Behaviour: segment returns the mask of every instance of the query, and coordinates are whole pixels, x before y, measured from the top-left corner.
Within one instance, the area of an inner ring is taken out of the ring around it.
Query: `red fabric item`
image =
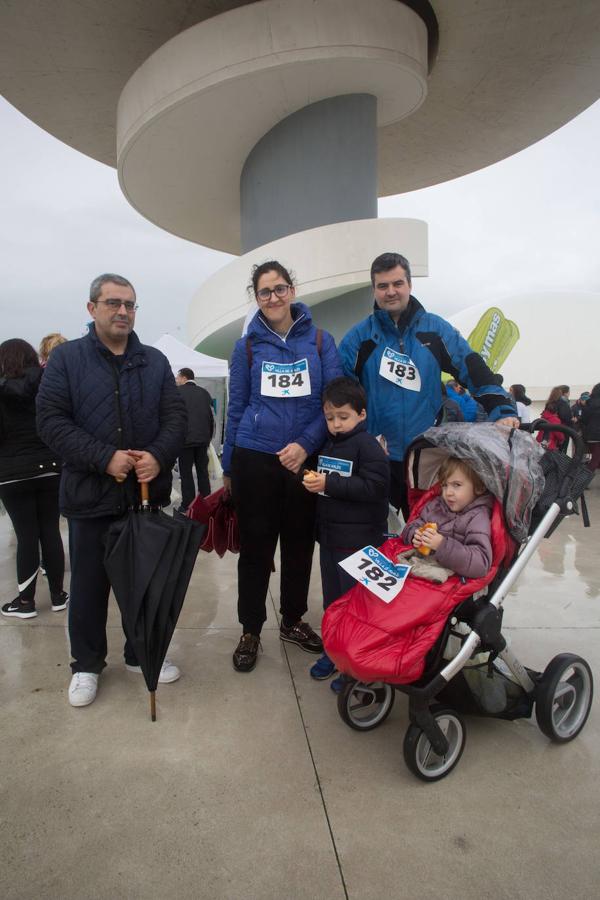
[[[541,443],[543,441],[547,441],[547,449],[554,450],[561,448],[565,437],[561,432],[555,431],[548,432],[546,431],[539,431],[536,436],[536,440]],[[561,420],[557,413],[554,413],[545,408],[541,413],[541,417],[552,424],[558,425],[562,424]]]
[[[238,553],[240,548],[239,541],[239,530],[236,516],[230,496],[226,494],[224,488],[221,488],[205,498],[198,494],[186,512],[188,517],[207,526],[207,530],[200,549],[210,552],[214,550],[222,558],[227,551]]]
[[[364,682],[382,681],[393,684],[406,684],[417,680],[423,673],[426,655],[441,633],[448,616],[454,607],[490,582],[494,577],[500,564],[511,559],[514,546],[504,525],[500,503],[496,499],[492,513],[491,526],[493,563],[489,573],[484,578],[468,580],[464,585],[458,576],[452,576],[441,586],[409,575],[401,592],[387,605],[358,583],[326,610],[322,623],[322,634],[325,651],[341,672]],[[380,551],[393,561],[399,552],[410,548],[398,538],[392,538],[383,544]],[[411,512],[409,521],[418,515],[423,506],[440,491],[438,484],[421,497]]]

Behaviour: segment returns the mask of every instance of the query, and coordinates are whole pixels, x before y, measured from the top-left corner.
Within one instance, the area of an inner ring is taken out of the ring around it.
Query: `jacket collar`
[[[124,357],[136,365],[145,363],[144,352],[144,348],[134,330],[129,335]],[[88,333],[86,336],[96,348],[100,352],[107,358],[114,355],[102,342],[98,337],[96,333],[95,325],[92,322],[88,327]]]
[[[349,432],[334,434],[329,433],[328,437],[331,444],[340,444],[344,441],[362,432],[367,430],[367,420],[365,419],[357,424],[354,429]]]
[[[374,302],[374,320],[384,333],[397,335],[403,333],[425,310],[421,303],[411,294],[408,305],[401,315],[397,323],[395,323],[391,315],[387,311],[380,309]]]
[[[285,341],[291,334],[295,334],[300,331],[304,331],[312,325],[312,317],[309,308],[304,304],[300,302],[291,303],[290,311],[293,319],[293,323],[286,335],[283,336],[276,333],[268,324],[261,314],[259,309],[252,319],[248,328],[248,336],[256,335],[262,338],[266,337],[274,341],[278,340]]]

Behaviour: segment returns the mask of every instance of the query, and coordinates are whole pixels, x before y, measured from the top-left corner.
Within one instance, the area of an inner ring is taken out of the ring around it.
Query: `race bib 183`
[[[373,546],[368,546],[343,560],[338,564],[377,597],[387,603],[391,602],[399,593],[402,589],[412,566],[404,564],[395,564]]]
[[[413,391],[420,391],[421,387],[421,380],[419,372],[416,366],[409,356],[398,352],[386,346],[383,354],[379,372],[380,376],[390,381],[395,385],[402,388]]]
[[[288,364],[283,364],[268,362],[263,362],[261,372],[261,395],[281,398],[309,396],[311,392],[310,379],[307,358]]]

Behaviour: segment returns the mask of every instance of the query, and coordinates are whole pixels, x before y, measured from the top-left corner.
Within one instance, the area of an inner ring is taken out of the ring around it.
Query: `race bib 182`
[[[309,396],[311,392],[310,377],[307,358],[288,364],[283,364],[268,362],[263,362],[261,372],[261,395],[266,396],[283,398]]]
[[[404,564],[395,564],[373,546],[368,546],[343,560],[338,564],[354,578],[380,599],[387,603],[391,602],[399,593],[402,589],[412,566]]]
[[[416,366],[409,356],[398,352],[386,346],[383,354],[379,372],[380,376],[390,381],[395,385],[402,388],[413,391],[420,391],[421,387],[421,380],[419,372]]]

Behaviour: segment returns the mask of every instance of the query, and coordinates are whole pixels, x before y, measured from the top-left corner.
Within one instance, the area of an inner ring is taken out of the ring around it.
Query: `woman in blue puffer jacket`
[[[266,597],[274,553],[280,539],[281,569],[280,608],[281,615],[280,638],[313,653],[322,653],[322,641],[302,618],[306,611],[314,541],[315,497],[302,488],[302,469],[316,466],[314,456],[323,445],[327,431],[320,397],[326,384],[343,373],[334,340],[329,333],[315,329],[307,306],[294,302],[295,291],[290,273],[278,262],[270,261],[253,268],[251,287],[259,307],[249,326],[247,336],[236,343],[231,364],[228,416],[223,461],[225,488],[231,491],[239,522],[241,550],[238,565],[238,613],[243,632],[232,658],[237,671],[251,671],[256,663],[262,626],[266,618]]]

